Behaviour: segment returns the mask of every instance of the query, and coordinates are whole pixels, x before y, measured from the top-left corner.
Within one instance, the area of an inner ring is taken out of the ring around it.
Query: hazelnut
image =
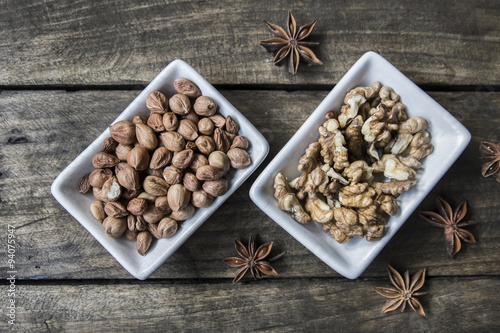
[[[168,111],[168,104],[166,96],[162,93],[158,91],[153,91],[148,94],[146,101],[146,105],[147,107],[152,113],[163,114]]]
[[[197,170],[200,166],[209,164],[207,159],[203,154],[195,153],[192,161],[190,165],[189,164],[189,168],[196,172]]]
[[[155,133],[152,128],[145,124],[136,124],[136,134],[137,140],[141,146],[142,146],[148,150],[154,150],[158,145],[158,141]]]
[[[185,146],[185,141],[184,139],[179,133],[175,132],[164,132],[160,134],[160,139],[164,146],[169,150],[174,152],[183,150]]]
[[[223,128],[224,127],[226,122],[225,118],[221,115],[220,114],[216,114],[208,118],[214,123],[215,127],[219,128]]]
[[[145,254],[149,249],[151,245],[152,241],[152,236],[150,232],[148,231],[142,231],[138,233],[137,238],[136,248],[138,252],[141,256],[144,256]]]
[[[142,215],[136,217],[136,230],[141,231],[147,230],[148,228],[148,224],[149,224],[144,218]],[[129,216],[131,216],[130,214]]]
[[[119,163],[120,159],[112,155],[102,152],[98,152],[100,153],[95,154],[92,160],[92,165],[93,163],[94,168],[107,168],[112,167]]]
[[[189,172],[185,174],[183,178],[183,184],[186,189],[192,192],[199,190],[201,186],[201,183],[199,179],[192,173]]]
[[[107,216],[115,218],[127,217],[128,213],[126,206],[120,202],[109,202],[104,206],[104,210],[107,215]]]
[[[176,233],[178,229],[178,225],[177,221],[171,218],[167,217],[165,217],[159,222],[158,223],[157,228],[157,232],[158,238],[167,238],[171,237],[176,234]]]
[[[129,231],[137,231],[136,225],[137,221],[137,216],[130,214],[127,217],[127,227]]]
[[[156,223],[160,221],[165,215],[165,214],[158,209],[158,208],[153,205],[149,205],[147,210],[142,216],[147,223]]]
[[[101,224],[106,217],[106,216],[103,203],[100,201],[96,201],[91,204],[90,209],[93,216],[94,216]]]
[[[147,121],[147,125],[152,128],[155,132],[161,132],[165,130],[165,128],[163,124],[163,116],[162,114],[154,113],[152,114],[151,114]]]
[[[113,154],[115,151],[118,144],[118,142],[111,137],[108,137],[104,139],[102,146],[102,151],[109,154]]]
[[[217,110],[218,106],[217,105],[210,97],[206,96],[201,96],[196,99],[193,108],[196,113],[197,114],[201,116],[210,116],[214,115]]]
[[[196,146],[201,153],[207,155],[208,155],[213,151],[216,149],[215,141],[210,137],[208,136],[199,136],[196,140],[195,142]]]
[[[190,149],[186,149],[178,152],[175,152],[172,159],[172,165],[180,169],[183,169],[188,167],[192,161],[194,156],[194,151]]]
[[[151,158],[149,167],[152,169],[158,169],[163,168],[166,166],[171,162],[172,154],[166,147],[158,147],[154,152]]]
[[[168,203],[168,197],[166,196],[160,196],[156,198],[155,203],[155,207],[161,212],[165,214],[170,214],[172,211]]]
[[[201,91],[199,87],[193,82],[188,79],[184,78],[177,78],[174,82],[174,89],[179,93],[184,94],[189,97],[192,98],[196,98],[200,96],[201,96]]]
[[[194,206],[199,208],[204,207],[208,207],[213,203],[214,197],[209,194],[203,190],[193,191],[191,201]]]
[[[193,111],[191,110],[188,114],[184,115],[181,116],[181,119],[188,119],[192,121],[196,124],[198,124],[199,120],[199,116]]]
[[[215,127],[213,121],[208,118],[202,118],[198,123],[198,130],[202,135],[206,135],[208,136],[212,135]]]
[[[179,125],[179,121],[176,115],[172,112],[168,112],[163,115],[163,125],[166,131],[175,131]]]
[[[177,184],[173,184],[170,188],[167,195],[168,203],[170,207],[174,212],[179,210],[183,208],[189,203],[190,199],[190,194],[191,194],[183,185]]]
[[[228,115],[226,118],[225,127],[226,125],[226,131],[232,134],[237,134],[239,130],[239,126],[234,120],[231,116]]]
[[[125,188],[129,190],[138,190],[140,187],[139,175],[136,170],[126,163],[121,162],[115,168],[115,172],[118,183]]]
[[[134,148],[130,145],[125,145],[120,143],[116,148],[115,153],[118,158],[122,161],[126,161],[128,156],[128,153]]]
[[[138,171],[142,171],[146,170],[149,166],[150,159],[148,151],[143,147],[141,146],[135,146],[129,153],[127,157],[127,163],[131,166]]]
[[[208,158],[208,162],[210,165],[215,167],[222,171],[223,175],[224,175],[230,170],[231,164],[229,159],[227,155],[224,153],[220,151],[215,151],[210,154]]]
[[[79,180],[77,188],[80,193],[84,194],[88,193],[91,189],[91,187],[89,179],[90,174],[86,174]]]
[[[120,218],[106,217],[103,222],[103,226],[107,236],[114,238],[118,238],[122,236],[127,229],[127,223],[125,218]]]
[[[130,200],[127,206],[127,210],[132,214],[137,215],[141,215],[145,213],[148,207],[148,204],[146,200],[141,198],[135,198],[131,200]]]
[[[146,124],[148,119],[145,117],[139,116],[135,116],[132,121],[132,123],[137,124]]]
[[[174,166],[169,166],[164,169],[163,173],[163,177],[168,184],[171,185],[178,184],[182,182],[183,172],[178,168]]]
[[[219,128],[216,128],[214,132],[214,139],[216,146],[217,150],[219,150],[225,153],[230,149],[230,145],[231,145],[230,141],[227,135],[224,131]]]
[[[101,188],[106,181],[107,180],[114,175],[111,169],[105,168],[107,169],[95,169],[90,173],[89,178],[89,184],[93,187]]]
[[[239,148],[232,148],[227,152],[227,156],[228,156],[231,162],[231,166],[236,169],[243,169],[247,167],[251,164],[251,160],[250,156],[246,151]]]
[[[228,190],[229,189],[229,185],[228,181],[224,178],[219,178],[221,179],[209,181],[205,181],[202,186],[203,190],[209,194],[215,197],[221,196],[225,194]]]
[[[196,177],[200,180],[215,180],[220,179],[223,175],[223,171],[211,165],[207,165],[199,167],[196,173]]]
[[[123,120],[124,121],[119,121],[110,126],[109,129],[111,135],[113,139],[122,144],[128,145],[133,144],[136,140],[136,133],[135,126],[132,122]]]
[[[177,221],[182,221],[186,220],[194,215],[196,208],[189,201],[188,204],[184,207],[178,210],[171,213],[169,217]]]
[[[179,128],[178,126],[177,132],[182,135],[184,139],[190,141],[194,141],[198,136],[198,129],[196,125],[192,120],[188,119],[181,119],[179,123]]]
[[[147,176],[144,181],[143,183],[143,187],[146,192],[151,195],[156,196],[161,196],[166,195],[168,191],[169,185],[165,180],[159,177],[153,176]]]
[[[243,136],[235,136],[233,140],[230,148],[239,148],[245,150],[246,150],[249,148],[250,144],[247,138]]]
[[[120,197],[122,193],[122,189],[117,180],[116,177],[110,177],[103,185],[101,189],[97,188],[93,188],[93,193],[95,198],[100,201],[107,202],[117,201]]]
[[[187,95],[181,94],[177,94],[173,96],[172,96],[169,101],[169,105],[172,112],[179,115],[183,115],[188,114],[191,109],[191,103]]]

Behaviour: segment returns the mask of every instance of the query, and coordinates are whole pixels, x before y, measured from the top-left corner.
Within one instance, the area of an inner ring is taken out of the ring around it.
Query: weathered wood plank
[[[137,95],[138,91],[3,91],[0,95],[0,225],[14,224],[19,239],[17,269],[22,278],[88,279],[109,278],[131,278],[128,274],[50,195],[50,185],[59,172],[85,148],[125,107]],[[262,241],[275,240],[277,251],[286,250],[288,255],[275,263],[275,267],[283,277],[300,277],[339,276],[259,210],[249,199],[248,192],[252,183],[263,168],[289,139],[328,92],[238,91],[222,91],[224,95],[264,134],[270,143],[271,151],[265,163],[151,278],[229,278],[236,272],[220,260],[234,254],[233,239],[246,240],[251,232],[258,233]],[[428,267],[430,275],[453,275],[500,274],[500,231],[499,226],[500,206],[496,203],[500,184],[480,176],[481,159],[477,148],[480,139],[500,140],[498,130],[500,123],[500,93],[465,93],[431,93],[433,97],[466,125],[473,135],[472,143],[422,205],[432,210],[434,195],[439,194],[457,204],[466,198],[470,202],[470,218],[481,222],[470,229],[478,239],[478,245],[466,244],[454,261],[448,258],[444,248],[442,231],[424,223],[414,214],[362,276],[384,276],[386,263],[415,268]],[[0,277],[4,278],[7,270],[1,261]],[[238,210],[239,220],[234,220],[234,209]],[[5,255],[6,248],[1,247],[0,254]]]
[[[77,285],[20,285],[16,298],[16,322],[14,327],[19,331],[32,332],[128,332],[161,331],[234,332],[260,330],[265,332],[318,331],[357,332],[402,331],[445,332],[491,332],[500,330],[498,311],[500,304],[496,293],[491,290],[500,290],[500,280],[496,278],[429,278],[422,290],[429,291],[428,295],[419,297],[427,314],[424,319],[407,307],[404,313],[398,311],[382,314],[381,309],[386,300],[372,290],[373,286],[390,286],[389,279],[351,281],[330,279],[309,279],[269,280],[232,286],[229,280],[221,283],[161,283]],[[0,324],[1,331],[7,331],[9,326],[4,319]],[[3,305],[0,312],[6,312]]]
[[[498,22],[500,7],[499,1],[459,0],[450,4],[432,1],[421,2],[388,0],[347,2],[326,0],[291,4],[283,0],[270,2],[252,1],[155,1],[111,0],[95,2],[63,0],[6,0],[0,15],[0,58],[5,59],[4,66],[0,66],[0,86],[19,85],[146,85],[166,64],[177,58],[184,59],[198,70],[211,82],[217,84],[335,84],[363,53],[370,50],[379,52],[418,84],[500,85],[500,26]],[[311,39],[322,43],[314,50],[325,65],[307,69],[302,68],[297,76],[289,75],[284,68],[273,68],[271,58],[259,44],[260,40],[271,38],[261,20],[266,20],[284,26],[288,9],[294,12],[299,24],[304,24],[318,17],[318,24]]]

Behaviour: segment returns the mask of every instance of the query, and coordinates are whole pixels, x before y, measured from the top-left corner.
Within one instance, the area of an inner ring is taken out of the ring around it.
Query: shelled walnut
[[[86,193],[92,190],[97,201],[89,207],[93,216],[102,223],[108,236],[115,238],[123,236],[137,242],[137,250],[140,255],[145,255],[152,244],[152,239],[172,237],[178,230],[181,222],[193,216],[197,207],[207,207],[213,203],[215,197],[224,195],[230,187],[228,172],[231,168],[244,169],[252,163],[249,152],[250,144],[248,139],[238,134],[239,124],[230,116],[224,117],[218,113],[218,104],[208,96],[202,96],[201,91],[195,83],[185,78],[179,78],[173,82],[177,93],[169,98],[160,91],[151,91],[146,100],[146,106],[150,111],[150,117],[135,116],[132,121],[122,120],[110,126],[111,137],[104,140],[102,151],[93,156],[92,163],[95,169],[80,180],[78,186],[79,192]]]
[[[326,120],[318,129],[319,135],[318,141],[311,143],[299,161],[297,168],[301,175],[287,183],[285,177],[281,172],[276,175],[274,183],[276,197],[279,201],[278,208],[292,213],[292,217],[300,223],[307,223],[311,220],[321,223],[324,231],[329,233],[338,243],[346,243],[356,236],[371,241],[379,240],[385,235],[388,219],[397,213],[399,206],[396,198],[401,194],[417,184],[417,171],[421,166],[421,160],[433,152],[433,147],[428,129],[428,122],[420,116],[408,117],[405,106],[400,100],[400,96],[391,88],[376,82],[370,87],[356,87],[347,94],[339,112],[331,111],[324,115]]]

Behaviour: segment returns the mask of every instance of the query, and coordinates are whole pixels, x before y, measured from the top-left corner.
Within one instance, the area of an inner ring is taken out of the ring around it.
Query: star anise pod
[[[241,257],[230,257],[223,260],[231,267],[240,267],[233,281],[233,285],[237,282],[250,270],[255,280],[262,277],[262,273],[268,275],[278,275],[275,269],[269,263],[279,258],[285,254],[284,252],[276,256],[265,261],[264,260],[270,253],[274,242],[265,243],[255,250],[255,239],[251,233],[248,245],[248,249],[239,241],[235,241],[236,250]]]
[[[427,292],[415,292],[422,287],[425,281],[425,275],[426,269],[422,269],[410,278],[408,269],[404,274],[404,278],[392,267],[388,264],[388,274],[391,282],[394,287],[374,287],[375,291],[388,299],[382,309],[383,313],[395,310],[402,305],[401,312],[403,312],[407,302],[413,310],[423,316],[425,316],[425,313],[421,304],[414,296],[418,296],[427,294]]]
[[[439,213],[428,211],[423,211],[418,214],[432,225],[444,228],[445,240],[447,251],[451,258],[461,249],[461,240],[472,243],[476,243],[474,236],[469,232],[461,228],[477,223],[473,221],[462,221],[467,212],[467,203],[466,201],[462,203],[453,211],[450,205],[446,201],[439,197],[438,196],[436,203]]]
[[[500,175],[498,172],[500,168],[500,143],[496,144],[491,142],[483,141],[480,144],[480,151],[484,159],[486,160],[482,166],[482,173],[483,177],[488,177],[496,174],[496,180],[500,182]]]
[[[274,56],[273,63],[276,65],[280,65],[283,60],[288,57],[288,71],[296,75],[300,60],[309,66],[314,65],[322,65],[322,63],[315,55],[312,50],[307,47],[308,46],[318,45],[320,43],[314,42],[308,42],[304,41],[311,33],[318,20],[316,20],[301,27],[297,30],[296,22],[291,12],[289,10],[287,22],[286,30],[274,24],[264,21],[268,29],[274,37],[260,42],[263,47]]]

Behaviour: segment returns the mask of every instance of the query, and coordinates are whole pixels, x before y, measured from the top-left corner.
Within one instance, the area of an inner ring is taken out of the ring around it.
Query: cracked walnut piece
[[[292,218],[298,222],[304,224],[310,222],[310,216],[306,213],[288,184],[285,176],[280,172],[275,176],[274,183],[275,192],[274,196],[278,199],[278,205],[280,209],[288,212],[292,213]]]

